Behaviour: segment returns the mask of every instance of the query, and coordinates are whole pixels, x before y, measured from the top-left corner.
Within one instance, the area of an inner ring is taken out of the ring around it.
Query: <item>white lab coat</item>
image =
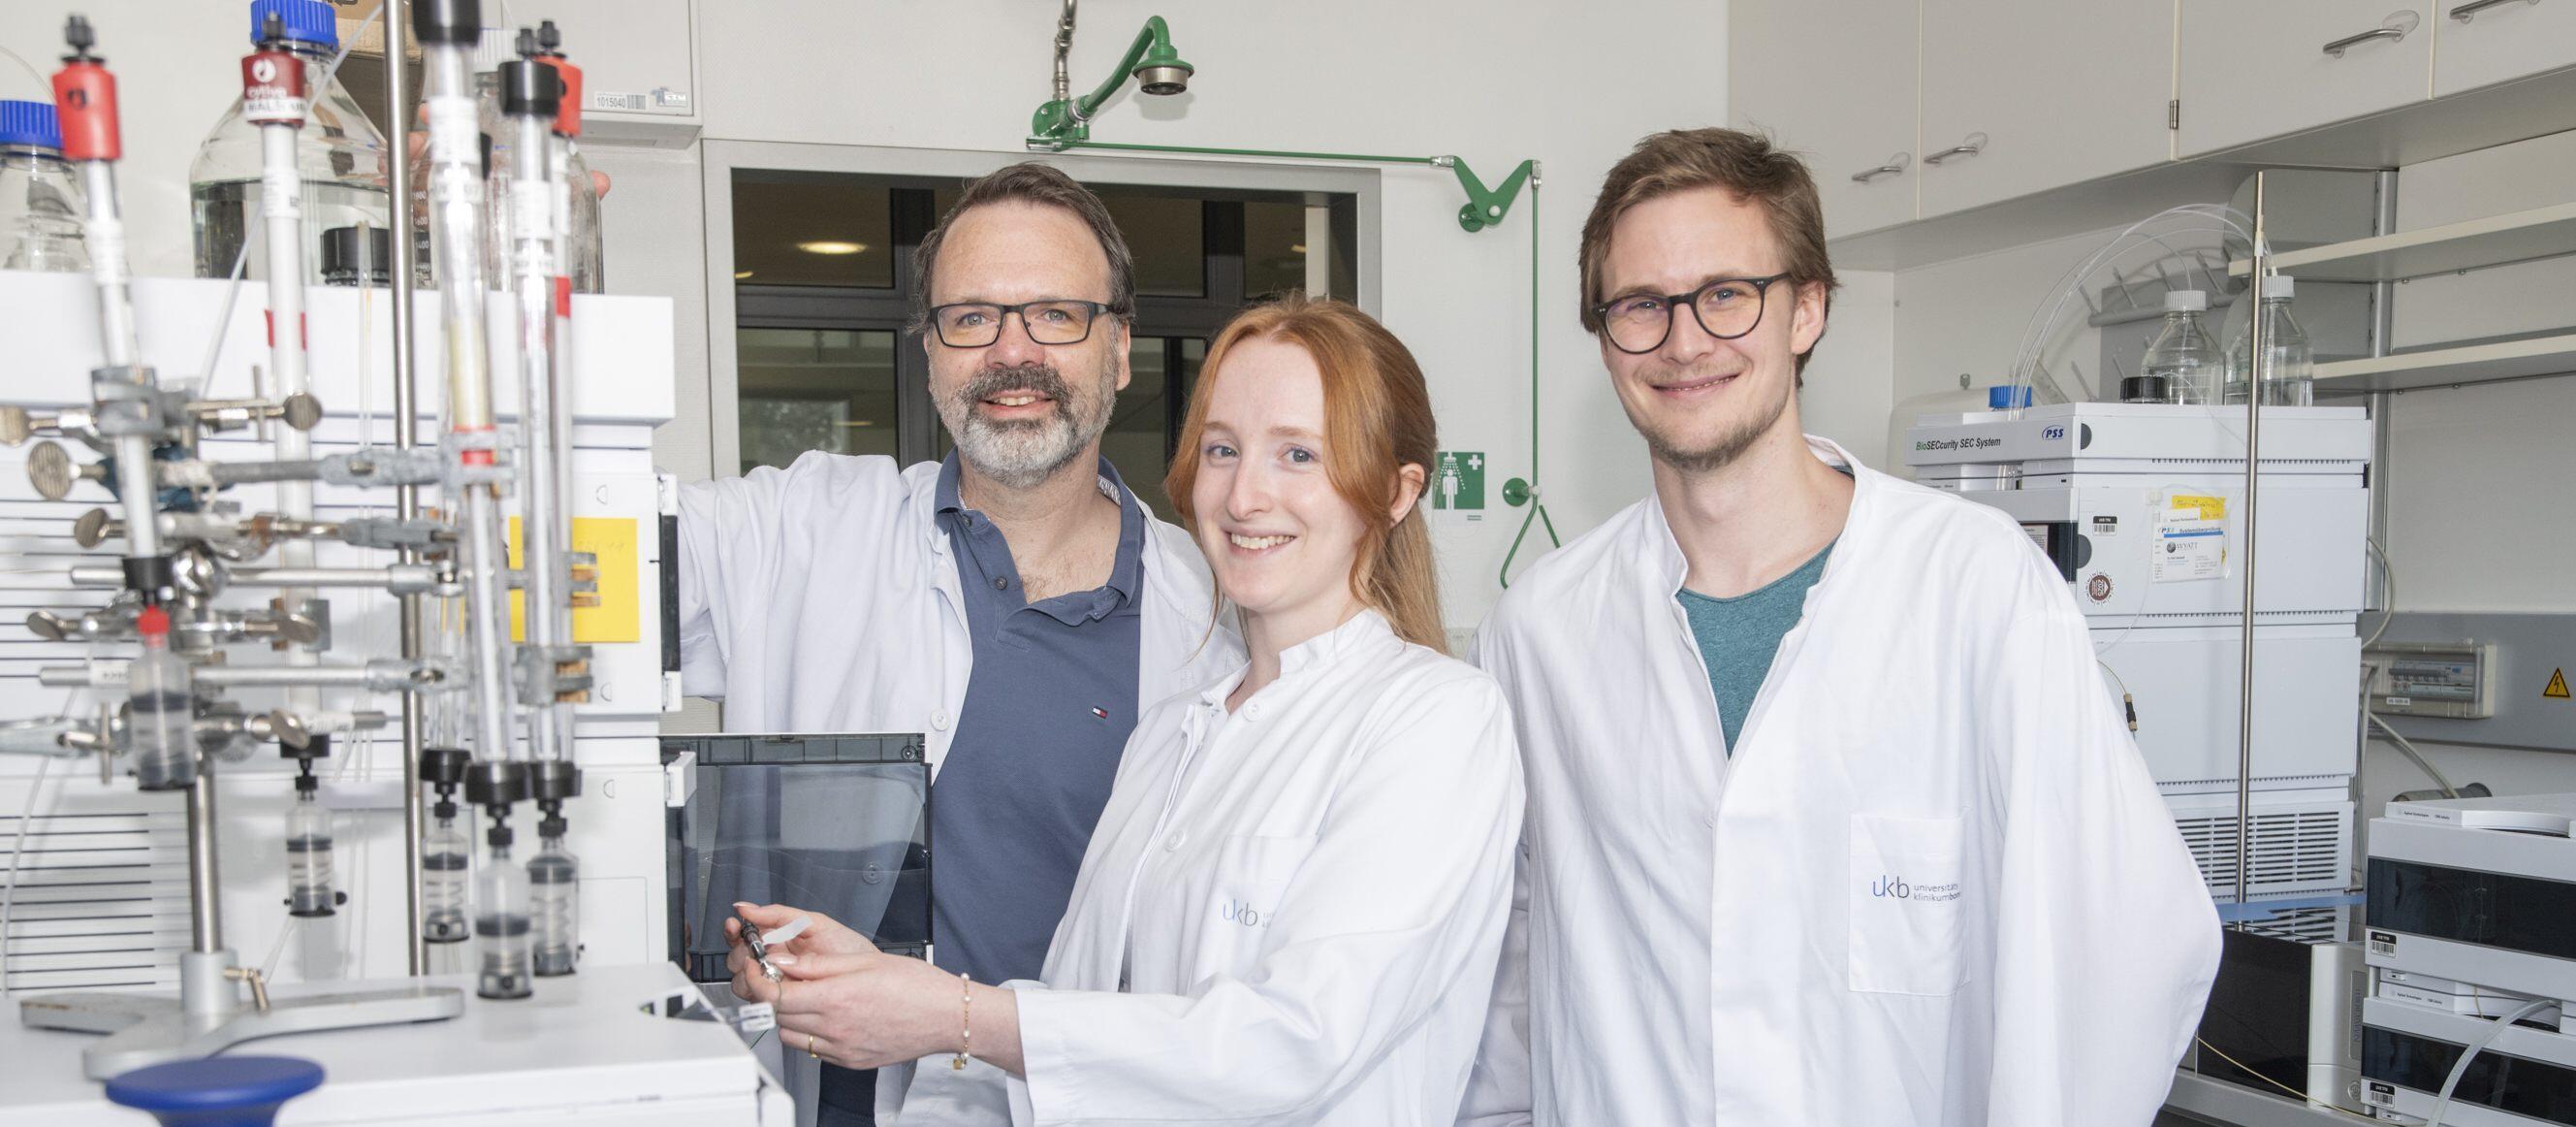
[[[725,729],[746,732],[921,732],[934,773],[947,752],[968,687],[973,656],[954,550],[935,510],[938,462],[899,471],[891,458],[809,452],[784,470],[762,467],[742,477],[693,484],[682,491],[679,522],[682,676],[685,693],[724,700]],[[1219,615],[1204,558],[1189,535],[1146,512],[1137,709],[1204,684],[1244,661],[1230,615]],[[816,1068],[803,1054],[782,1058],[800,1106],[799,1123],[813,1123]],[[962,1075],[936,1068],[937,1081],[976,1080],[998,1087],[1000,1074],[979,1063]],[[880,1108],[900,1104],[904,1083],[890,1078],[880,1082]]]
[[[1730,760],[1697,644],[1675,596],[1687,565],[1653,497],[1538,563],[1511,588],[1479,635],[1478,658],[1512,696],[1532,801],[1524,842],[1525,909],[1516,911],[1489,1040],[1462,1120],[1550,1125],[1652,1124],[2050,1127],[2149,1124],[2195,1026],[2218,960],[2219,926],[2202,881],[2097,675],[2088,634],[2063,580],[2003,513],[1870,471],[1827,440],[1809,439],[1816,455],[1851,467],[1857,486],[1846,527],[1750,710]]]
[[[1009,1120],[1018,1124],[1239,1124],[1428,1127],[1451,1123],[1476,1053],[1507,918],[1523,793],[1507,708],[1494,680],[1470,666],[1398,638],[1379,614],[1366,611],[1331,632],[1283,652],[1281,677],[1228,715],[1224,703],[1243,673],[1156,706],[1139,722],[1048,958],[1043,982],[1015,985],[1027,1079],[1008,1081]],[[999,1112],[933,1122],[1002,1122]]]
[[[891,458],[808,452],[784,470],[762,467],[742,477],[696,483],[682,490],[679,526],[682,687],[687,694],[724,700],[726,730],[752,732],[922,732],[933,769],[944,759],[969,682],[973,652],[952,545],[935,512],[939,463],[923,463],[899,472]],[[1219,621],[1204,558],[1186,533],[1146,512],[1137,708],[1203,684],[1244,660],[1230,621]]]

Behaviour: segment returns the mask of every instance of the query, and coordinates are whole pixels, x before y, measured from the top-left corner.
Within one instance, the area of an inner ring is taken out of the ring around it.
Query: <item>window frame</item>
[[[1025,158],[1021,154],[706,140],[702,155],[708,297],[708,413],[712,464],[721,476],[737,473],[741,464],[739,357],[735,334],[739,328],[897,329],[910,317],[911,251],[936,220],[930,188],[948,187]],[[1380,299],[1381,191],[1379,170],[1364,167],[1174,160],[1055,154],[1043,158],[1084,183],[1169,190],[1203,197],[1209,280],[1204,297],[1140,297],[1132,337],[1166,339],[1167,355],[1177,359],[1180,339],[1211,337],[1244,301],[1242,198],[1301,193],[1310,209],[1309,230],[1337,233],[1321,262],[1332,286],[1375,315]],[[746,286],[734,281],[733,182],[736,171],[774,171],[856,175],[893,181],[894,288]],[[907,465],[936,456],[941,430],[927,391],[927,355],[908,333],[896,346],[898,460]],[[1166,419],[1166,455],[1173,449],[1188,389],[1175,385]],[[1328,208],[1331,222],[1316,220]]]

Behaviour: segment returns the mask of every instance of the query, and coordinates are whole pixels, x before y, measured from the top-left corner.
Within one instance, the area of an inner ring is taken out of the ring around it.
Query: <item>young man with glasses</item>
[[[1651,452],[1654,494],[1540,562],[1512,586],[1480,633],[1477,656],[1512,698],[1529,780],[1522,891],[1484,1056],[1462,1120],[1551,1125],[2146,1125],[2163,1099],[2215,971],[2219,936],[2211,900],[2096,671],[2088,634],[2064,582],[2012,520],[1993,510],[1882,475],[1799,427],[1799,372],[1825,329],[1833,281],[1815,189],[1804,166],[1757,136],[1711,128],[1650,136],[1611,171],[1581,238],[1582,321],[1599,337],[1610,385]]]
[[[1119,390],[1129,382],[1127,325],[1135,304],[1132,256],[1099,199],[1061,172],[1032,161],[977,179],[919,248],[916,323],[938,411],[957,448],[943,461],[901,469],[889,458],[806,453],[790,466],[692,486],[682,496],[680,602],[684,691],[724,700],[727,730],[758,732],[925,732],[932,769],[933,941],[937,964],[985,983],[1036,978],[1141,707],[1211,680],[1243,659],[1230,625],[1211,622],[1216,602],[1203,558],[1185,532],[1155,519],[1099,452]],[[873,1075],[826,1067],[820,1080],[821,1127],[873,1122]],[[946,1099],[947,1068],[924,1071],[915,1107]],[[780,927],[797,912],[748,911],[758,926]]]

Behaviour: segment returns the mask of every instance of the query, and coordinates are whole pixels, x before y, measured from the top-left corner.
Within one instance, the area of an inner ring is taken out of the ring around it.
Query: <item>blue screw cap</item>
[[[2028,386],[1997,385],[1989,387],[1988,403],[1991,410],[2005,410],[2030,407],[2032,402],[2032,388]]]
[[[0,146],[30,146],[60,151],[61,143],[56,107],[50,102],[18,100],[0,100]]]
[[[265,22],[272,14],[280,20],[285,39],[317,45],[335,51],[340,45],[335,8],[324,0],[254,0],[250,7],[250,37],[254,44],[260,43]]]

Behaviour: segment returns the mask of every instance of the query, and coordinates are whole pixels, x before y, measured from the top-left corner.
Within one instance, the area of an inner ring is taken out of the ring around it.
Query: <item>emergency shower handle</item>
[[[2517,2],[2517,0],[2471,0],[2452,9],[2449,13],[2450,18],[2465,24],[2473,21],[2477,13],[2506,4]],[[2520,0],[2535,7],[2540,0]]]
[[[1937,166],[1954,159],[1980,155],[1990,139],[1983,133],[1970,134],[1960,145],[1925,155],[1921,162],[1928,166]]]
[[[2329,42],[2322,46],[2323,53],[2334,58],[2344,58],[2348,48],[2377,40],[2401,41],[2418,26],[2420,19],[2417,13],[2409,10],[2393,13],[2383,21],[2381,26]]]
[[[1878,177],[1901,174],[1907,169],[1911,161],[1910,153],[1899,152],[1890,157],[1887,163],[1853,174],[1850,179],[1854,182],[1864,184],[1870,183]]]

